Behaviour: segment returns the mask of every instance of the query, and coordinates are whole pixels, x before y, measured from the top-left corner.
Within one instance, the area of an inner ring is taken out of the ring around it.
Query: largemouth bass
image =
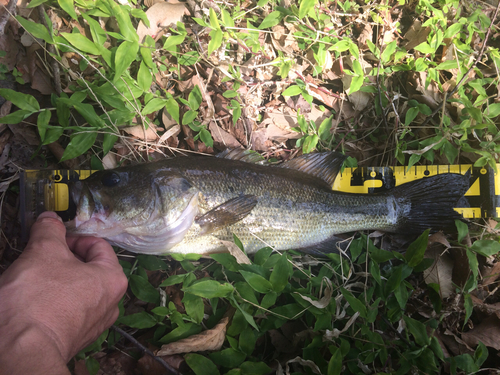
[[[251,254],[263,247],[270,246],[278,250],[296,249],[308,252],[336,252],[338,244],[336,234],[370,229],[391,232],[419,233],[430,227],[435,230],[455,228],[454,220],[462,217],[452,209],[469,188],[469,177],[459,174],[442,174],[407,183],[383,193],[366,195],[332,191],[331,186],[345,159],[344,155],[337,153],[307,154],[277,166],[266,166],[244,161],[248,156],[245,152],[234,151],[224,158],[206,157],[181,157],[98,172],[72,186],[72,196],[77,208],[75,219],[67,223],[68,233],[101,237],[122,248],[133,252],[150,254],[191,253],[207,254],[227,251],[221,241],[233,241],[233,233],[240,239],[246,251]]]

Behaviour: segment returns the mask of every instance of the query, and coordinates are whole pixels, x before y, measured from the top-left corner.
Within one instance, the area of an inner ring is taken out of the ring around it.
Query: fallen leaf
[[[314,306],[321,309],[327,307],[330,302],[333,293],[333,289],[331,281],[327,278],[323,277],[320,287],[320,295],[321,295],[323,291],[323,298],[322,296],[319,300],[314,300],[309,297],[303,295],[299,293],[296,293],[303,299],[307,301],[313,305]],[[325,289],[323,290],[323,283],[325,283]]]
[[[154,38],[159,34],[161,30],[182,21],[186,8],[184,4],[180,3],[176,3],[158,2],[153,5],[146,11],[146,15],[150,23],[149,29],[141,20],[137,28],[137,33],[139,36],[139,41],[144,42],[145,37],[148,35]]]
[[[215,121],[211,121],[209,124],[209,130],[213,138],[215,147],[220,149],[229,148],[239,148],[242,146],[235,137],[231,134],[227,132],[215,123]]]
[[[488,347],[491,347],[497,350],[500,350],[500,320],[497,315],[491,315],[491,316],[481,321],[481,323],[473,328],[473,329],[461,335],[464,342],[471,347],[475,347],[479,342],[481,342]]]
[[[152,124],[146,130],[144,126],[140,125],[125,127],[120,128],[120,129],[133,136],[142,140],[149,141],[155,141],[160,138],[160,137],[157,132],[156,128],[154,128]]]
[[[420,44],[427,41],[427,37],[431,30],[429,27],[422,27],[422,24],[420,20],[416,19],[408,31],[405,33],[404,38],[405,42],[401,45],[408,51]]]
[[[222,244],[228,249],[229,253],[235,257],[238,264],[251,264],[251,262],[247,255],[234,243],[230,241],[225,241],[221,240]]]
[[[499,279],[500,275],[500,262],[496,261],[492,267],[487,267],[483,272],[483,286],[485,286],[490,285],[494,283]]]
[[[297,357],[288,361],[286,364],[286,373],[287,375],[291,374],[289,366],[289,364],[293,363],[297,363],[303,365],[301,366],[307,367],[312,370],[312,372],[316,374],[321,375],[322,373],[320,369],[313,361],[309,360],[304,360],[303,358]]]
[[[452,278],[454,263],[453,259],[446,253],[442,254],[442,251],[440,247],[430,246],[425,253],[425,258],[429,258],[434,259],[434,264],[424,271],[424,279],[426,284],[435,283],[440,286],[440,294],[442,299],[450,297],[454,292],[454,288]]]
[[[158,356],[162,356],[183,353],[187,353],[205,351],[215,351],[220,350],[225,340],[226,329],[230,319],[230,316],[224,316],[221,320],[215,327],[211,329],[178,341],[163,345],[160,350],[155,354]]]

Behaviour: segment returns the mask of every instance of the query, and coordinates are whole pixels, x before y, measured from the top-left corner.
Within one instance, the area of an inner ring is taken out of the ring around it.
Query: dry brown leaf
[[[494,283],[499,279],[500,275],[500,262],[496,262],[492,267],[487,267],[483,273],[483,283],[481,283],[485,286],[490,285]]]
[[[470,331],[462,334],[461,336],[464,342],[471,347],[474,347],[480,342],[489,347],[491,347],[497,350],[500,350],[500,320],[497,315],[491,315]]]
[[[143,42],[146,36],[148,35],[154,38],[158,35],[161,30],[182,21],[186,8],[184,4],[180,3],[176,3],[158,2],[151,7],[146,11],[146,15],[150,23],[149,29],[141,20],[137,28],[137,33],[139,36],[139,41]]]
[[[235,257],[238,264],[251,264],[250,260],[244,252],[234,243],[229,241],[225,241],[221,240],[222,244],[228,249],[229,253]]]
[[[404,38],[405,42],[401,45],[408,51],[420,44],[427,41],[427,37],[431,30],[429,27],[422,28],[421,20],[416,19],[410,29],[405,33]]]
[[[220,149],[221,148],[238,148],[242,146],[233,135],[227,132],[219,126],[212,120],[209,124],[209,130],[213,138],[215,147]]]
[[[442,244],[448,248],[452,247],[451,246],[446,237],[442,232],[436,232],[430,236],[428,241],[430,245],[431,244],[435,242],[441,243]]]
[[[454,262],[447,253],[441,254],[442,252],[440,248],[432,246],[425,251],[425,257],[428,258],[434,259],[434,264],[429,268],[424,271],[424,279],[426,284],[435,283],[440,286],[440,290],[441,298],[449,298],[454,292],[454,288],[452,280],[452,277]]]
[[[362,49],[368,49],[367,40],[372,40],[373,38],[373,31],[371,26],[369,23],[365,23],[363,27],[363,29],[361,33],[357,39],[358,46]]]
[[[155,354],[158,356],[162,356],[183,353],[187,353],[203,351],[215,351],[220,350],[224,342],[227,327],[230,318],[226,315],[215,327],[211,329],[192,336],[169,344],[163,345],[160,350]]]
[[[155,141],[160,138],[160,137],[157,132],[156,128],[154,128],[152,124],[146,130],[144,126],[140,125],[136,125],[134,126],[124,127],[120,129],[122,130],[129,134],[142,140],[149,141]]]

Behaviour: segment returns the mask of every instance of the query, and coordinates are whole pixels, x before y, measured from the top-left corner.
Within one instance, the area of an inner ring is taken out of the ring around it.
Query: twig
[[[450,92],[445,95],[445,98],[426,119],[421,126],[426,126],[434,116],[438,112],[444,107],[444,105],[448,100],[459,88],[464,82],[467,78],[470,72],[476,67],[478,63],[481,59],[483,55],[493,26],[498,14],[500,7],[500,1],[497,5],[496,9],[489,26],[482,46],[478,57],[471,66],[458,83]]]
[[[132,336],[120,328],[113,324],[110,328],[123,336],[132,343],[139,349],[144,353],[148,354],[150,356],[156,361],[162,365],[169,373],[176,375],[183,375],[170,365],[164,361],[161,357],[155,356],[154,353],[143,345]]]
[[[62,91],[60,75],[60,71],[59,67],[58,62],[53,56],[50,56],[51,60],[50,61],[53,73],[54,79],[54,84],[57,95],[61,95]],[[42,4],[37,7],[40,21],[47,29],[51,34],[53,30],[50,30],[47,22],[45,18],[46,13],[43,4]],[[56,51],[54,45],[48,43],[48,50],[51,55],[55,55]]]
[[[14,16],[15,12],[15,8],[17,3],[17,0],[10,0],[6,7],[2,5],[5,10],[5,12],[0,18],[0,35],[4,35],[6,25],[11,15]]]

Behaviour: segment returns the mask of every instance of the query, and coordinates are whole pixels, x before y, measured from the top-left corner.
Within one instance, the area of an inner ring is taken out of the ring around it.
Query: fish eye
[[[112,187],[116,185],[120,182],[120,177],[118,173],[111,171],[108,171],[104,172],[101,178],[101,182],[103,186],[110,187]]]

